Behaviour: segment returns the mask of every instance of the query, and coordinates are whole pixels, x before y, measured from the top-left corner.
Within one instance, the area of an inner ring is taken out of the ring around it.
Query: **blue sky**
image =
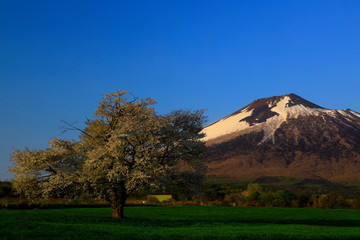
[[[165,113],[177,109],[206,109],[209,123],[237,110],[255,99],[293,92],[321,106],[338,109],[350,108],[360,113],[360,1],[304,0],[271,1],[264,0],[232,1],[228,0],[208,1],[135,1],[37,1],[1,0],[0,8],[0,180],[12,178],[6,169],[12,165],[9,157],[14,147],[22,150],[26,146],[32,149],[44,149],[51,137],[74,138],[76,133],[61,134],[61,120],[82,123],[86,118],[91,116],[101,98],[101,94],[113,92],[118,89],[127,90],[140,97],[153,97],[158,103],[156,108],[159,113]]]

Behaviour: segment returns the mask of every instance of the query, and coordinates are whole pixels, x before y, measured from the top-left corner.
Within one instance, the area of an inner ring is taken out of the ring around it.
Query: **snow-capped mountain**
[[[202,130],[206,135],[203,139],[208,147],[209,169],[211,175],[224,175],[238,177],[283,176],[322,178],[333,180],[360,179],[360,175],[354,172],[360,173],[360,114],[349,109],[343,110],[332,110],[321,107],[294,94],[282,95],[256,100],[238,111],[207,126]]]

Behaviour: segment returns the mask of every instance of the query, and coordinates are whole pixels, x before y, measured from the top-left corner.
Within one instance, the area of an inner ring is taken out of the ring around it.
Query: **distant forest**
[[[266,177],[250,180],[241,180],[226,178],[210,177],[197,189],[187,189],[181,186],[172,186],[165,190],[174,194],[174,201],[162,203],[166,205],[188,204],[216,206],[245,206],[310,208],[341,209],[360,209],[360,182],[336,183],[319,179],[297,179],[282,177]],[[6,202],[6,199],[17,199],[22,198],[11,188],[11,182],[0,182],[0,194],[1,202]],[[134,195],[129,200],[146,200],[149,193],[154,190],[149,189],[141,189]],[[162,204],[153,202],[150,204]]]

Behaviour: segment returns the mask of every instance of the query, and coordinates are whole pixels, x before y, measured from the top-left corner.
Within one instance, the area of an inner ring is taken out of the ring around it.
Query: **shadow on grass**
[[[305,219],[260,219],[231,219],[227,220],[221,219],[213,219],[205,220],[207,219],[199,220],[200,219],[194,220],[179,219],[173,220],[165,219],[137,218],[130,217],[122,220],[114,220],[117,221],[121,221],[126,222],[129,224],[139,224],[145,226],[171,227],[184,226],[197,226],[200,224],[204,224],[204,225],[217,223],[222,225],[243,224],[250,225],[248,224],[261,225],[273,224],[286,225],[305,225],[335,227],[360,227],[360,220],[327,220]]]

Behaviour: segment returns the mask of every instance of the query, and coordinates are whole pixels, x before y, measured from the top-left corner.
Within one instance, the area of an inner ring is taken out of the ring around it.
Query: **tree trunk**
[[[120,204],[117,206],[112,206],[112,217],[115,218],[124,218],[124,205],[126,204]]]
[[[111,191],[108,197],[108,198],[105,199],[109,202],[112,209],[112,217],[115,218],[120,218],[118,219],[124,218],[124,209],[127,196],[125,185],[124,183],[120,183],[118,187],[119,188],[114,188],[113,191]]]

